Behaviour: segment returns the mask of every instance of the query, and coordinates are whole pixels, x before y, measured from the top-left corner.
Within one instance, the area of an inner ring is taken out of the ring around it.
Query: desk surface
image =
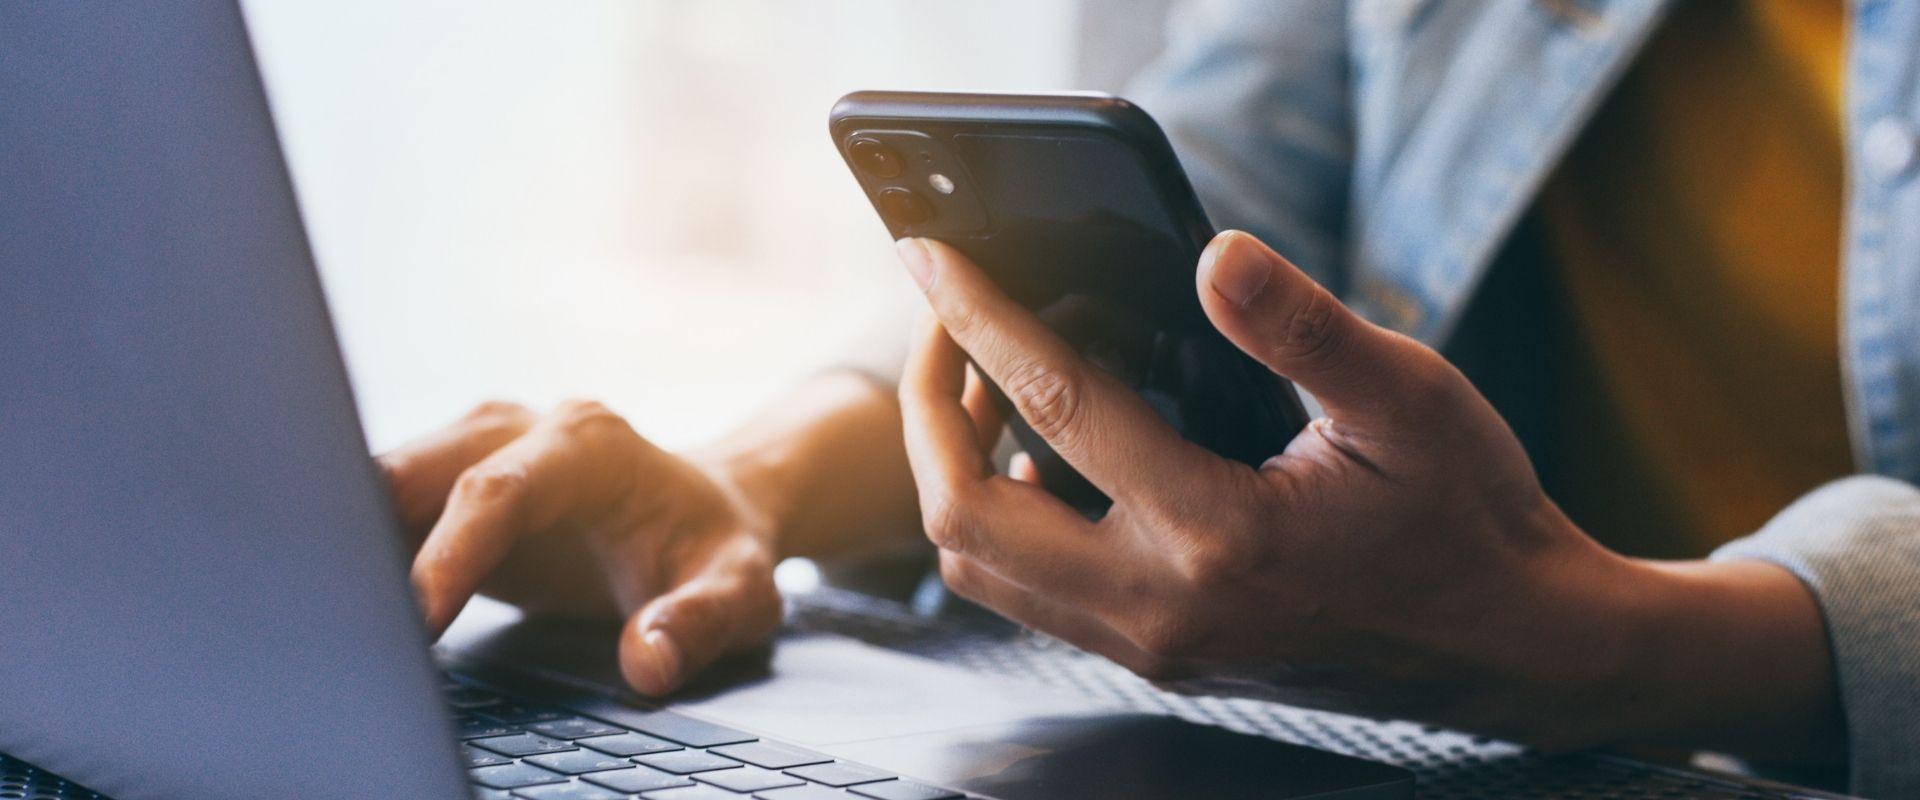
[[[845,591],[826,589],[791,598],[790,631],[838,633],[878,645],[984,671],[1044,682],[1114,704],[1401,765],[1416,772],[1421,800],[1467,800],[1471,798],[1616,798],[1620,800],[1684,798],[1831,799],[1839,795],[1736,779],[1712,773],[1671,768],[1605,755],[1546,756],[1504,743],[1405,722],[1382,722],[1249,700],[1186,697],[1163,692],[1108,662],[989,619],[960,614],[933,619],[914,613],[905,605]],[[106,800],[90,791],[0,754],[0,800]]]

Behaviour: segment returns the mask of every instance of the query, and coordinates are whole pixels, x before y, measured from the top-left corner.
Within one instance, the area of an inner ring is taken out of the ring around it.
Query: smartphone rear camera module
[[[848,147],[851,160],[861,169],[879,178],[887,179],[899,176],[903,170],[903,162],[893,149],[875,139],[862,137],[852,141]]]
[[[871,204],[895,235],[970,235],[988,229],[988,219],[974,183],[949,134],[914,130],[847,127],[834,129],[841,154]]]
[[[932,206],[915,192],[901,187],[889,187],[880,191],[877,197],[882,214],[888,219],[902,225],[917,225],[931,220],[934,214]]]

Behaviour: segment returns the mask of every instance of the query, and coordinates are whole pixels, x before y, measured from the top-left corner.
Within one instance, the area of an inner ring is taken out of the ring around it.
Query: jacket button
[[[1863,153],[1867,166],[1884,179],[1891,179],[1904,173],[1915,161],[1916,153],[1915,133],[1911,126],[1898,118],[1887,117],[1876,121],[1870,125],[1862,141]]]

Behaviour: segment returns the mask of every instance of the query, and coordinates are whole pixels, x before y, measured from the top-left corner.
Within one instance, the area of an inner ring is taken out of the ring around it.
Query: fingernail
[[[1233,241],[1244,234],[1230,232],[1215,239],[1203,254],[1200,269],[1209,271],[1211,288],[1217,293],[1241,309],[1247,308],[1264,290],[1271,276],[1272,266],[1256,254],[1241,254],[1237,257],[1223,259],[1222,255],[1232,246]]]
[[[916,237],[908,237],[896,241],[896,248],[910,275],[923,292],[928,291],[933,281],[933,273],[931,255],[924,241]]]
[[[646,646],[657,678],[656,688],[663,693],[670,690],[677,684],[681,665],[681,653],[676,643],[662,630],[654,629],[643,636],[643,642]]]

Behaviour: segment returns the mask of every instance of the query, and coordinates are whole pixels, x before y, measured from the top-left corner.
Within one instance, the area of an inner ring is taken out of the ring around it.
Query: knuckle
[[[965,503],[949,492],[931,501],[922,514],[926,537],[941,550],[961,553],[968,552],[975,523]]]
[[[554,412],[555,423],[566,434],[577,437],[594,437],[610,435],[630,435],[634,432],[625,419],[600,402],[592,400],[570,399],[561,403]]]
[[[535,416],[529,409],[517,403],[495,400],[480,402],[467,412],[455,426],[469,435],[490,436],[496,434],[517,436],[530,427]]]
[[[1037,434],[1051,441],[1075,432],[1083,412],[1083,390],[1075,376],[1030,360],[1014,370],[1003,388],[1021,415]]]
[[[1191,591],[1206,592],[1241,579],[1253,571],[1259,554],[1247,541],[1248,537],[1242,534],[1214,532],[1207,536],[1197,538],[1186,546],[1176,558],[1176,565]]]
[[[527,492],[528,478],[524,471],[508,467],[483,465],[468,469],[456,481],[453,492],[454,502],[494,505],[507,505],[515,503]]]
[[[1277,357],[1287,361],[1332,361],[1338,357],[1343,343],[1340,327],[1341,316],[1338,302],[1325,288],[1315,287],[1304,302],[1297,304],[1283,319],[1279,339],[1274,345]]]
[[[604,404],[596,400],[581,398],[568,398],[557,404],[553,412],[555,417],[565,420],[593,418],[611,412]]]
[[[939,315],[941,326],[945,328],[949,336],[959,341],[965,341],[984,329],[985,321],[981,313],[976,309],[968,305],[958,305]]]
[[[477,404],[465,414],[465,421],[487,424],[498,424],[518,422],[530,416],[531,412],[523,405],[509,401],[497,400],[487,400]]]

